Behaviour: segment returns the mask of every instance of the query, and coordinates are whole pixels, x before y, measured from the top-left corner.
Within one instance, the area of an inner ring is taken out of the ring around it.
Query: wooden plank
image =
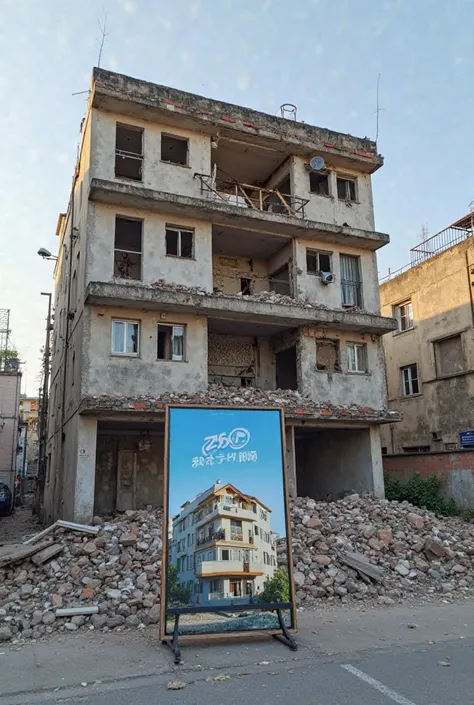
[[[50,545],[49,542],[43,542],[33,546],[26,546],[23,544],[15,544],[8,546],[4,546],[0,551],[0,567],[2,567],[26,559]]]
[[[356,570],[361,574],[365,575],[376,581],[381,581],[384,575],[384,571],[380,568],[370,563],[366,557],[361,554],[345,551],[340,553],[339,558],[342,562]]]
[[[81,524],[76,523],[63,520],[58,520],[56,523],[58,527],[66,528],[77,531],[95,535],[99,533],[100,527]]]
[[[80,615],[87,615],[98,614],[99,610],[98,606],[90,606],[80,605],[76,607],[64,608],[60,608],[56,609],[55,614],[58,617],[66,617]]]
[[[37,534],[36,534],[28,539],[24,542],[24,545],[30,545],[35,543],[48,534],[52,531],[53,531],[57,523],[58,522],[56,522],[51,525]]]
[[[64,548],[63,544],[57,543],[48,546],[44,549],[35,554],[31,558],[32,562],[37,566],[41,565],[55,556],[61,552]]]

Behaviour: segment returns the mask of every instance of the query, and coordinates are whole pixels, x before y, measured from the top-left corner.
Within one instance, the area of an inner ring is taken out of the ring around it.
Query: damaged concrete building
[[[56,268],[56,305],[45,503],[45,517],[89,521],[93,515],[163,502],[165,403],[268,405],[285,407],[287,458],[292,492],[325,500],[351,490],[383,492],[380,426],[399,415],[388,410],[381,336],[397,327],[393,320],[380,315],[376,251],[390,240],[375,229],[370,176],[384,163],[372,142],[95,68],[86,117],[81,127],[81,147],[68,210],[58,221],[59,257]]]

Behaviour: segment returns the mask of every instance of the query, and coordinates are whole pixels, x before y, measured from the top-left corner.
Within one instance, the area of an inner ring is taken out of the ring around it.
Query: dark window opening
[[[193,258],[193,254],[194,232],[177,228],[170,228],[166,227],[166,255],[171,256],[175,256],[183,258]]]
[[[406,453],[423,453],[430,452],[430,446],[428,445],[422,445],[420,446],[404,446],[403,448],[403,452]]]
[[[240,386],[243,387],[251,387],[252,385],[253,379],[248,377],[241,377],[240,380]]]
[[[252,293],[252,284],[251,279],[247,278],[241,278],[240,281],[240,289],[242,294],[245,295],[251,295]]]
[[[356,187],[356,181],[352,179],[341,178],[337,177],[337,191],[339,200],[351,201],[353,202],[357,200]]]
[[[339,341],[331,339],[316,339],[316,366],[318,371],[335,372],[340,372],[339,347]]]
[[[114,261],[114,277],[137,280],[141,280],[142,240],[142,221],[120,217],[116,217],[115,228]]]
[[[329,174],[322,172],[310,172],[309,176],[310,186],[310,191],[315,194],[320,195],[329,196]]]
[[[180,165],[187,165],[188,159],[188,140],[184,138],[173,137],[168,135],[162,134],[161,137],[161,160],[167,162]]]
[[[163,360],[184,361],[185,357],[184,344],[184,326],[158,325],[157,338],[157,358]]]
[[[221,559],[227,561],[230,559],[230,553],[229,549],[222,549],[222,552]]]
[[[291,296],[291,291],[289,270],[289,266],[287,264],[269,276],[269,285],[270,291],[283,295]]]
[[[319,275],[321,272],[325,272],[329,273],[332,271],[331,262],[331,257],[329,253],[320,252],[312,250],[306,250],[306,256],[307,272],[310,273]]]
[[[382,455],[387,455],[387,447],[382,445],[381,450]]]
[[[286,389],[297,390],[298,388],[297,371],[297,363],[296,346],[293,346],[277,353],[275,357],[276,359],[276,383],[277,389]]]
[[[439,432],[432,432],[432,440],[435,441],[439,441],[441,440],[441,436],[440,436]]]
[[[116,129],[115,175],[117,177],[122,177],[137,180],[142,180],[143,150],[143,129],[125,125],[117,124]]]

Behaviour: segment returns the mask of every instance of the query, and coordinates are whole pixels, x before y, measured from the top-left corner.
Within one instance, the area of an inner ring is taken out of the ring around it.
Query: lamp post
[[[52,293],[41,292],[41,295],[48,297],[48,307],[46,323],[46,336],[44,353],[43,358],[43,385],[40,391],[39,426],[39,436],[38,467],[35,506],[36,516],[40,516],[46,476],[46,456],[47,434],[48,411],[49,391],[50,361],[50,356],[51,352],[50,347],[51,323]]]

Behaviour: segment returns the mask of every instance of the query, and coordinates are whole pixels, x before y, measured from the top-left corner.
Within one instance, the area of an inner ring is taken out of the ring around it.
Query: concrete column
[[[385,498],[384,489],[383,466],[381,446],[380,426],[370,426],[369,430],[370,434],[370,452],[372,469],[373,491],[378,498]]]
[[[97,420],[95,418],[79,415],[77,425],[77,455],[74,498],[74,521],[80,523],[88,523],[93,519],[96,463]]]
[[[286,462],[289,496],[294,499],[297,495],[296,463],[294,426],[285,426],[285,433],[286,455]]]

